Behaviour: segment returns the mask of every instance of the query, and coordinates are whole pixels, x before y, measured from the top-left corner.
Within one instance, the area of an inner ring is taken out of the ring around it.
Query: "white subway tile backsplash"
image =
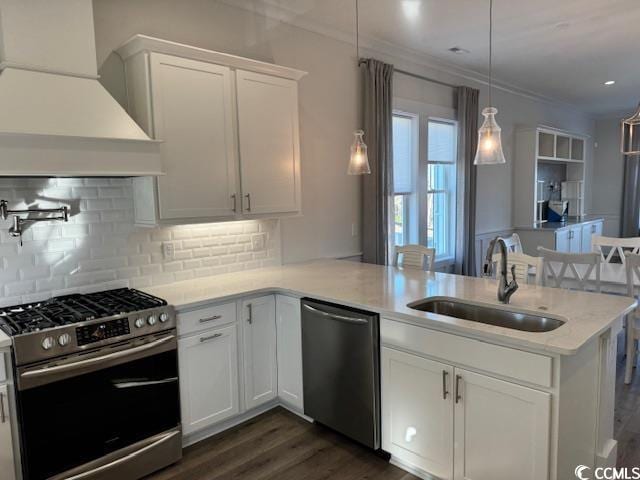
[[[71,220],[67,223],[50,222],[29,225],[23,236],[23,247],[18,246],[18,240],[8,235],[9,221],[0,221],[0,305],[8,305],[37,300],[56,295],[128,286],[140,288],[201,277],[280,264],[279,237],[279,224],[277,220],[262,220],[200,225],[166,226],[155,228],[136,227],[133,222],[132,180],[102,178],[80,179],[50,179],[0,178],[0,198],[8,200],[11,208],[69,206]],[[167,240],[175,243],[174,258],[164,258],[161,246]],[[254,251],[250,237],[257,234],[265,236],[263,247]]]

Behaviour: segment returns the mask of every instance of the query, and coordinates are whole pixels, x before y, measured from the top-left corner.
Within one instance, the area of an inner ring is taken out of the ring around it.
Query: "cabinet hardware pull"
[[[462,376],[460,375],[456,375],[455,390],[455,401],[456,405],[461,399],[462,401],[462,397],[460,394],[460,381],[462,380]]]
[[[446,399],[449,393],[447,390],[447,382],[448,372],[445,370],[443,370],[442,373],[442,381],[443,395],[443,399],[447,400]]]
[[[0,423],[5,423],[7,419],[6,418],[5,408],[4,403],[4,393],[0,393]]]
[[[213,316],[205,318],[201,318],[199,321],[199,323],[205,323],[217,320],[223,317],[221,316],[223,315],[213,315]]]
[[[248,316],[247,320],[249,324],[252,324],[253,320],[252,315],[252,304],[249,303],[247,306],[248,310]]]
[[[220,337],[224,334],[221,333],[217,333],[209,336],[203,337],[200,338],[200,342],[203,343]]]
[[[248,204],[246,210],[248,212],[252,211],[251,210],[251,198],[250,194],[246,194],[245,197],[246,199],[247,197]]]
[[[233,209],[232,209],[234,213],[237,213],[237,197],[235,193],[231,195],[231,197],[233,200]]]

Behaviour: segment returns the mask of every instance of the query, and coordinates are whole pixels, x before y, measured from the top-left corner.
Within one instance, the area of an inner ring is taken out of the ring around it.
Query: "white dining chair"
[[[509,272],[514,264],[516,266],[515,270],[516,280],[522,283],[529,284],[533,284],[542,285],[542,257],[535,257],[523,253],[513,252],[508,252],[507,259]],[[501,254],[494,254],[492,258],[494,265],[493,272],[497,271],[501,258]]]
[[[638,307],[626,317],[626,348],[625,371],[624,380],[625,384],[630,384],[633,376],[633,369],[637,367],[638,345],[640,338],[640,313]],[[636,280],[640,280],[640,255],[636,254],[626,254],[626,264],[625,262],[627,281],[627,292],[630,297],[637,298],[635,287]]]
[[[576,287],[581,290],[587,291],[591,285],[595,291],[600,292],[601,288],[601,256],[597,253],[588,253],[576,254],[561,252],[544,248],[545,247],[538,247],[538,251],[542,259],[542,285],[560,288],[567,288],[572,289]],[[595,279],[591,277],[595,270]],[[566,274],[570,271],[570,275]]]
[[[410,245],[398,246],[395,247],[395,260],[394,264],[399,267],[419,268],[419,269],[432,271],[434,268],[435,258],[436,252],[434,248],[430,248],[417,244],[408,244]]]
[[[627,254],[640,254],[640,237],[622,238],[600,236],[595,234],[592,238],[592,248],[594,252],[600,253],[603,263],[611,263],[618,256],[624,265]]]
[[[519,253],[523,253],[522,244],[519,235],[516,233],[514,233],[510,236],[506,237],[502,237],[505,242],[508,252]]]

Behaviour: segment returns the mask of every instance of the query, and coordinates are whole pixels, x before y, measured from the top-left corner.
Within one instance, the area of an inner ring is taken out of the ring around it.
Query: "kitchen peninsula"
[[[419,475],[448,475],[452,464],[460,462],[470,469],[481,468],[482,456],[489,454],[485,443],[487,428],[493,429],[494,448],[504,448],[504,462],[496,467],[502,472],[520,471],[521,478],[540,478],[561,479],[569,477],[576,465],[614,465],[617,445],[613,437],[614,390],[616,337],[622,326],[622,317],[635,306],[633,299],[523,285],[507,306],[496,303],[496,281],[445,274],[341,261],[319,261],[192,280],[146,289],[177,307],[178,335],[187,336],[200,319],[212,318],[217,310],[226,311],[229,319],[216,324],[221,330],[253,328],[270,309],[260,307],[272,297],[289,302],[289,316],[299,315],[299,297],[309,297],[379,314],[382,375],[382,448],[392,454],[392,462]],[[407,304],[426,297],[450,297],[467,303],[548,316],[565,322],[558,328],[547,332],[528,332],[413,310]],[[244,420],[259,403],[251,405],[247,400],[244,412],[236,405],[209,427],[193,429],[193,442]],[[189,364],[189,359],[181,349],[181,368],[192,371],[180,373],[193,384],[206,383],[209,373]],[[291,370],[295,354],[274,366],[260,365],[260,372],[277,371],[274,382],[287,382],[286,372]],[[226,351],[253,347],[235,343],[235,332]],[[272,402],[283,397],[277,384],[272,395],[264,397]],[[188,415],[183,419],[185,431],[199,420]],[[302,414],[303,406],[295,400],[284,403]],[[278,350],[297,351],[284,343],[276,342]],[[434,441],[452,441],[441,448],[433,449]],[[239,370],[231,354],[230,372]],[[274,405],[264,401],[260,412]],[[230,391],[223,394],[235,399],[237,392]],[[510,428],[502,431],[500,426],[509,424]]]

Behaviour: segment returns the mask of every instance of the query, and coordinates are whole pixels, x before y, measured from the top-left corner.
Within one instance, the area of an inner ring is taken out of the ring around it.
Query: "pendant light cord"
[[[356,28],[356,53],[358,63],[360,61],[359,52],[359,1],[355,0],[355,4]]]
[[[493,27],[493,0],[490,0],[489,17],[489,23],[490,21],[489,30],[489,106],[493,108],[492,97],[492,49]]]

